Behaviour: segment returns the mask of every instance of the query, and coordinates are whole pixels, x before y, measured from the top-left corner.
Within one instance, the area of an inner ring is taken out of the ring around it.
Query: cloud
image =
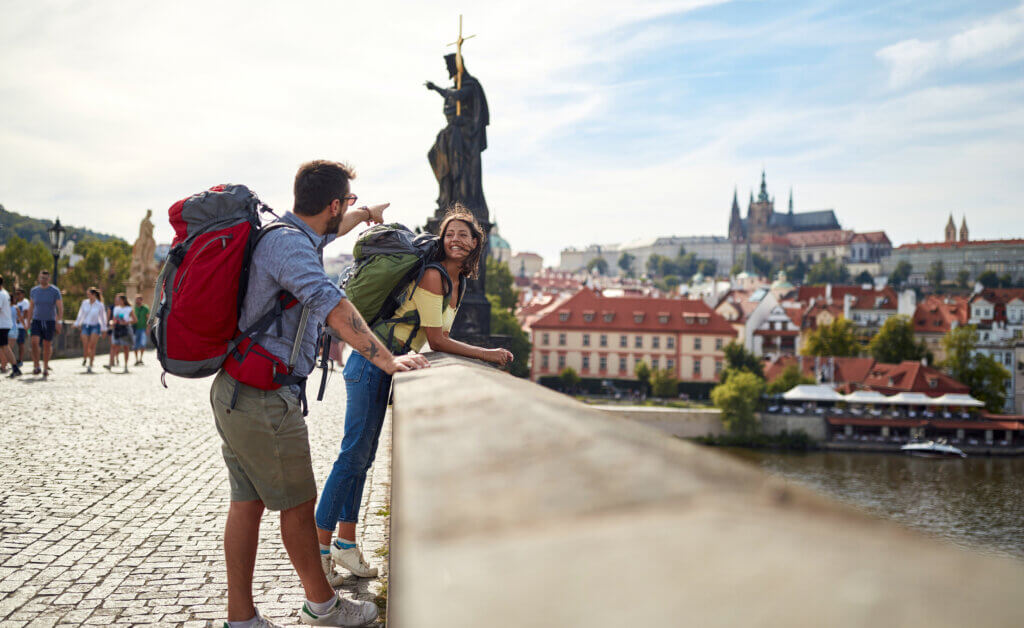
[[[878,50],[875,56],[889,67],[889,87],[898,88],[911,84],[938,69],[951,68],[967,62],[976,61],[1009,51],[1016,54],[1004,54],[993,61],[1002,62],[1020,55],[1024,48],[1024,3],[1015,9],[1001,13],[965,30],[945,39],[926,41],[914,38],[901,41]]]

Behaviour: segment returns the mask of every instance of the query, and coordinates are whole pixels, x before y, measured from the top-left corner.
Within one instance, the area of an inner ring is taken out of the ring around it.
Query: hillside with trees
[[[0,245],[5,245],[12,237],[18,237],[29,243],[42,242],[48,246],[49,241],[47,231],[54,224],[52,220],[39,219],[26,216],[8,210],[0,204]],[[101,241],[120,240],[116,236],[100,233],[87,229],[67,225],[63,225],[67,232],[67,238],[79,241],[89,238]]]

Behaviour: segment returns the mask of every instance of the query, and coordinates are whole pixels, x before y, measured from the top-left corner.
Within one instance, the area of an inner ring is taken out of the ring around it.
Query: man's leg
[[[228,591],[228,621],[245,621],[253,617],[255,613],[252,590],[252,582],[258,546],[260,522],[264,509],[263,501],[231,501],[225,526],[224,543]]]
[[[38,371],[40,367],[40,336],[34,333],[33,332],[31,339],[31,348],[33,360],[34,371]]]
[[[43,370],[45,374],[49,369],[48,365],[52,352],[52,341],[48,341],[44,339],[42,340],[43,358]]]
[[[334,595],[334,590],[328,582],[322,569],[314,519],[314,508],[315,500],[311,500],[295,507],[281,511],[280,520],[282,541],[304,588],[306,597],[310,601],[320,603],[330,600]]]

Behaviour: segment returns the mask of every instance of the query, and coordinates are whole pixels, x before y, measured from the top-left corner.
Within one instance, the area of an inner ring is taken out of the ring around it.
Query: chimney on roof
[[[832,304],[832,287],[831,283],[827,283],[825,290],[825,299],[827,304]]]
[[[843,301],[843,312],[844,318],[851,320],[851,315],[850,311],[854,300],[855,300],[854,296],[850,294],[845,294]]]

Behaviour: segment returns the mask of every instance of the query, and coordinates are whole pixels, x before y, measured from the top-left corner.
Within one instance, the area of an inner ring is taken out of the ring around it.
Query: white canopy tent
[[[967,394],[946,394],[934,400],[936,405],[968,407],[984,407],[985,403]]]
[[[888,404],[892,403],[890,398],[876,391],[862,390],[858,390],[850,394],[843,396],[842,400],[849,403],[870,404]]]
[[[827,385],[798,385],[782,395],[785,400],[790,401],[838,402],[845,398]]]
[[[893,404],[906,405],[916,405],[923,406],[942,405],[942,402],[935,398],[930,397],[922,393],[908,392],[902,392],[890,397],[888,402]]]

